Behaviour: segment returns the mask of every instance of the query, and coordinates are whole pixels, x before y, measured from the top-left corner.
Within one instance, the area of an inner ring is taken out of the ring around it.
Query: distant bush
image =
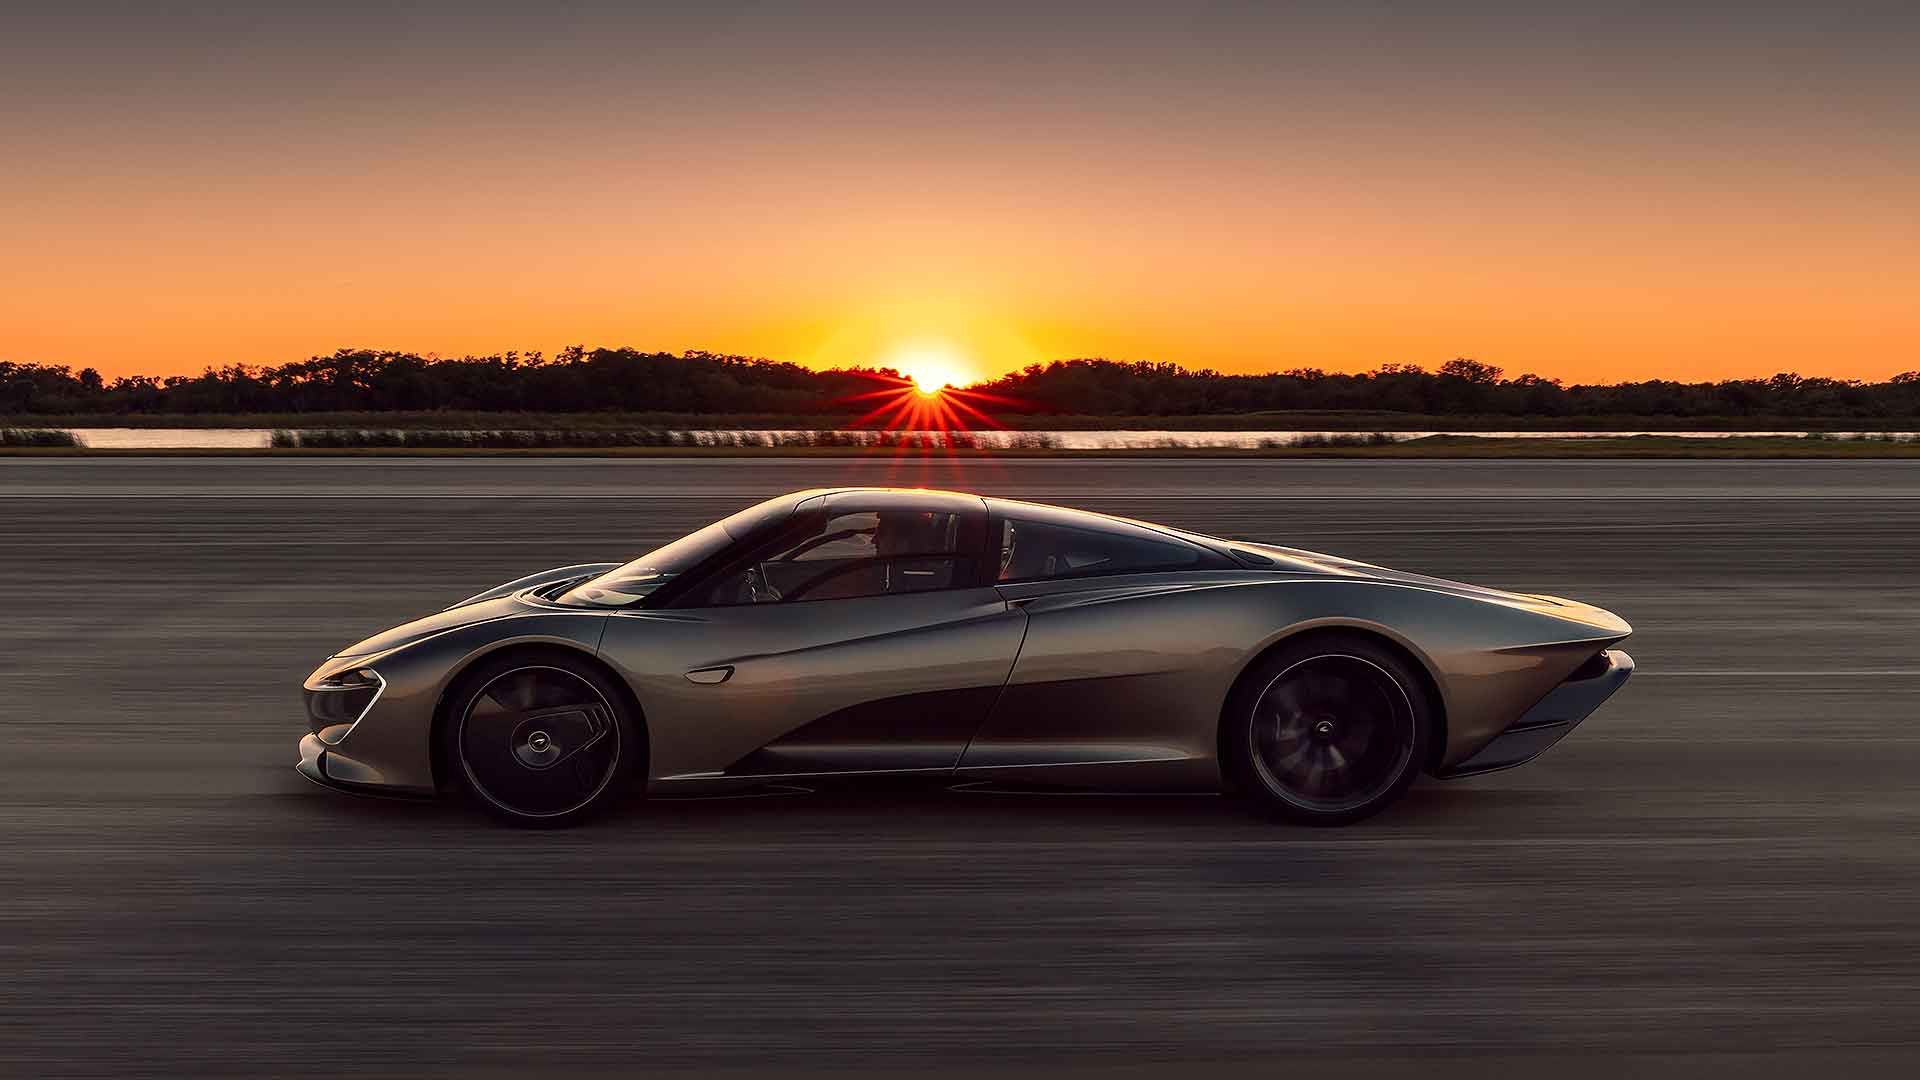
[[[666,431],[516,430],[451,431],[425,429],[311,430],[274,430],[269,443],[274,448],[340,449],[351,448],[545,449],[564,448],[655,447],[684,445],[674,440],[675,433]]]
[[[1306,448],[1335,448],[1389,445],[1399,441],[1391,434],[1384,432],[1364,433],[1318,433],[1305,435],[1289,443],[1279,440],[1264,440],[1259,444],[1264,448],[1290,446]]]
[[[52,429],[26,429],[0,428],[0,447],[71,448],[84,447],[84,442],[72,431]]]

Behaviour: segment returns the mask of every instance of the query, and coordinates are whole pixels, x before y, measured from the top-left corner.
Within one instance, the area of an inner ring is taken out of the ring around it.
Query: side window
[[[877,555],[878,513],[864,512],[838,515],[828,519],[823,529],[774,557],[776,561],[803,563],[820,563],[873,558]]]
[[[1008,517],[1001,520],[998,531],[999,581],[1005,582],[1158,570],[1176,570],[1197,567],[1206,557],[1205,553],[1189,544],[1117,522],[1113,527],[1090,528]]]
[[[798,538],[790,537],[781,547],[727,573],[709,591],[704,602],[714,605],[760,604],[863,597],[953,588],[972,583],[972,561],[961,552],[959,514],[900,510],[842,512],[822,518]]]

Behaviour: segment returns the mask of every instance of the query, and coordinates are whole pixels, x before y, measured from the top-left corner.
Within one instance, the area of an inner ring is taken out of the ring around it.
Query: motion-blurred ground
[[[0,1024],[0,1073],[499,1074],[490,1070],[870,1070],[962,1074],[988,1067],[1077,1076],[1238,1070],[1483,1075],[1488,1064],[1569,1075],[1721,1068],[1785,1077],[1815,1066],[1900,1072],[1920,1056],[1920,468],[1898,462],[1585,462],[855,461],[143,460],[0,460]],[[1015,796],[899,791],[633,805],[600,826],[552,835],[504,831],[459,808],[359,801],[312,788],[293,773],[300,679],[333,648],[497,582],[549,565],[624,557],[761,497],[807,485],[886,482],[939,485],[1056,501],[1607,605],[1635,622],[1636,681],[1560,747],[1528,768],[1451,785],[1426,782],[1380,819],[1338,832],[1274,827],[1211,797]]]

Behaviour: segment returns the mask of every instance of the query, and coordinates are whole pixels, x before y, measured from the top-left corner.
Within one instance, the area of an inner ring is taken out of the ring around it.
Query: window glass
[[[1207,555],[1196,547],[1156,533],[1118,522],[1095,529],[1009,516],[1002,519],[998,533],[999,581],[1017,581],[1156,570],[1175,570],[1197,567]]]
[[[820,518],[774,550],[726,573],[712,588],[703,602],[715,605],[753,604],[853,598],[954,588],[970,583],[971,562],[960,550],[960,515],[953,513],[884,510],[843,512]]]
[[[563,605],[582,607],[620,607],[637,603],[676,578],[708,560],[722,555],[727,548],[791,514],[797,501],[806,498],[809,493],[801,492],[771,499],[745,509],[662,546],[630,562],[572,588],[555,599]]]
[[[619,607],[639,601],[679,575],[724,550],[734,540],[724,521],[714,523],[657,549],[631,562],[572,588],[556,599],[563,605],[585,607]]]
[[[825,528],[776,558],[799,562],[820,562],[851,559],[869,559],[877,556],[878,513],[863,512],[838,515],[828,520]]]

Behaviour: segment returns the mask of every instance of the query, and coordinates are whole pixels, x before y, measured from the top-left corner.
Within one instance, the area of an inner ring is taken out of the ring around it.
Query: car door
[[[1029,620],[1018,661],[1001,696],[964,755],[960,768],[1007,780],[1022,775],[1057,777],[1067,768],[1080,768],[1091,781],[1107,775],[1080,767],[1123,767],[1137,779],[1139,766],[1152,766],[1172,784],[1206,780],[1219,704],[1210,698],[1222,667],[1236,656],[1209,644],[1219,637],[1204,588],[1242,575],[1223,555],[1180,538],[1122,521],[1055,508],[990,500],[990,549],[999,589]]]
[[[977,497],[915,492],[861,492],[817,497],[796,510],[793,525],[741,554],[663,609],[624,612],[609,619],[601,650],[634,684],[649,726],[652,775],[661,781],[953,768],[1003,686],[1019,649],[1025,620],[984,577],[985,507]]]

